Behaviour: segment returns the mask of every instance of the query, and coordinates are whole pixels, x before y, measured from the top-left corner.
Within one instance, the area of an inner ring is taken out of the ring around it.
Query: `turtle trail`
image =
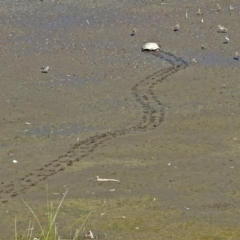
[[[139,120],[139,123],[135,126],[120,130],[106,132],[101,134],[97,134],[82,141],[80,141],[70,147],[68,152],[66,154],[62,155],[37,169],[33,169],[23,176],[13,179],[9,182],[2,182],[0,189],[0,198],[2,203],[6,203],[11,198],[15,197],[20,193],[24,193],[30,188],[35,186],[40,182],[62,171],[76,162],[82,161],[103,143],[119,136],[123,136],[128,134],[132,134],[149,131],[159,126],[164,121],[165,109],[158,97],[155,95],[153,90],[155,85],[159,84],[167,78],[179,71],[187,67],[188,64],[182,59],[170,53],[162,51],[143,53],[144,54],[152,54],[156,57],[162,59],[170,64],[170,67],[162,69],[146,77],[134,86],[132,88],[132,93],[135,99],[139,104],[142,109],[142,116]]]

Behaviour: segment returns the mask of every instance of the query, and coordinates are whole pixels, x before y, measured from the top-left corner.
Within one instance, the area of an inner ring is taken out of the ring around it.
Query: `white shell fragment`
[[[18,161],[16,160],[11,161],[14,163],[18,163]]]
[[[121,182],[119,180],[115,179],[109,179],[99,178],[99,176],[97,176],[96,179],[96,181],[107,182]]]
[[[218,25],[218,32],[225,33],[229,30],[228,29],[220,25]]]
[[[48,65],[47,67],[43,67],[40,69],[41,73],[48,73],[48,72],[50,68]]]
[[[160,48],[158,44],[157,43],[150,42],[146,43],[144,46],[143,44],[142,51],[156,51],[160,50]]]

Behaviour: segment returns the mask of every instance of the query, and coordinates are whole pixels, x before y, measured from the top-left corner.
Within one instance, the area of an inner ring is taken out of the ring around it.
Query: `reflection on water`
[[[65,123],[57,125],[54,125],[50,123],[46,123],[46,124],[40,126],[30,127],[22,132],[22,135],[28,136],[32,135],[37,136],[48,136],[57,135],[68,136],[74,134],[83,133],[81,132],[91,131],[95,132],[103,129],[99,127],[87,126],[83,125],[85,124],[77,123]]]

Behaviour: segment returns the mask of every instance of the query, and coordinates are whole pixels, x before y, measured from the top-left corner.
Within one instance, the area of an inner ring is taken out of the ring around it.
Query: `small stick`
[[[96,179],[96,181],[105,182],[121,182],[119,180],[115,179],[107,179],[99,178],[99,176],[97,176]]]

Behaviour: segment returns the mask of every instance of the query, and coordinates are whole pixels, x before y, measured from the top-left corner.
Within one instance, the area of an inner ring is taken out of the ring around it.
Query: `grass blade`
[[[41,232],[41,234],[45,240],[47,240],[45,236],[44,231],[40,222],[38,218],[34,212],[28,204],[22,199],[22,200],[29,209],[33,215],[37,222],[40,228]]]

